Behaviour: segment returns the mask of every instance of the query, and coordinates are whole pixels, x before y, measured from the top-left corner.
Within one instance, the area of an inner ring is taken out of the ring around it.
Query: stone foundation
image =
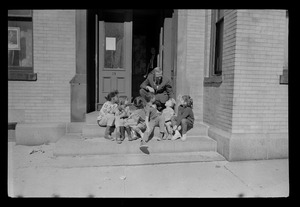
[[[260,134],[230,133],[220,129],[213,127],[208,128],[208,136],[213,139],[217,141],[217,152],[224,156],[228,161],[254,160],[261,159],[275,159],[288,158],[288,134],[280,133],[282,134]]]

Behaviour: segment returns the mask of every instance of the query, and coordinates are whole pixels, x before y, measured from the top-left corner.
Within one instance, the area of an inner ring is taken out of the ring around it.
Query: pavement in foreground
[[[99,161],[105,159],[105,157],[90,156],[80,157],[54,157],[53,152],[54,144],[43,145],[39,146],[25,146],[17,145],[13,142],[8,142],[8,196],[13,197],[122,197],[129,198],[144,197],[148,198],[155,197],[194,197],[198,198],[215,197],[289,197],[289,163],[287,159],[248,161],[230,162],[225,160],[193,162],[183,162],[163,163],[155,164],[155,162],[139,165],[117,165],[113,166],[107,165],[101,165]],[[107,156],[106,164],[117,158],[112,156]],[[136,159],[141,159],[141,164],[144,159],[137,155]]]

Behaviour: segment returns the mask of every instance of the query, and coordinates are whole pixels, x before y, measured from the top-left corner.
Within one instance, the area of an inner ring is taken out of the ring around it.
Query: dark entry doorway
[[[132,77],[128,79],[131,86],[130,90],[131,96],[129,97],[134,98],[139,95],[140,84],[145,80],[144,76],[146,72],[147,65],[151,57],[151,50],[152,46],[156,50],[156,55],[160,54],[160,57],[155,61],[162,66],[163,66],[164,74],[170,73],[170,69],[164,66],[167,65],[171,68],[172,59],[168,58],[166,54],[171,54],[171,46],[165,53],[162,48],[168,48],[162,45],[166,43],[167,38],[170,46],[171,44],[170,40],[172,35],[172,29],[169,21],[168,31],[163,29],[166,25],[166,20],[172,18],[173,10],[102,10],[96,9],[87,11],[87,89],[86,93],[87,97],[87,113],[100,109],[101,103],[101,84],[106,83],[99,78],[100,70],[100,63],[99,58],[103,58],[103,54],[100,53],[99,48],[101,49],[100,44],[101,21],[108,22],[118,22],[133,23],[130,31],[125,31],[132,33],[132,47],[126,47],[125,55],[130,53],[132,63],[126,72]]]
[[[151,48],[155,48],[155,58],[159,52],[159,36],[161,24],[161,14],[162,14],[161,10],[133,10],[133,35],[132,58],[132,98],[139,96],[140,84],[145,80],[144,76],[147,72],[147,68],[151,58]],[[157,66],[157,61],[154,61],[155,66]]]

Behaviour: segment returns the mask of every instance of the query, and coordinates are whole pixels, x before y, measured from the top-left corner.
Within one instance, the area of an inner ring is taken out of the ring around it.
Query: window
[[[13,80],[36,81],[36,74],[33,73],[33,37],[32,14],[32,10],[8,10],[8,80]]]
[[[212,10],[211,23],[211,31],[210,56],[209,73],[209,77],[204,78],[204,82],[205,86],[218,86],[221,84],[222,80],[222,64],[223,44],[224,22],[224,10]]]
[[[223,41],[223,31],[224,19],[222,16],[216,23],[216,32],[215,47],[215,51],[214,68],[214,75],[221,75],[222,73],[222,59]]]
[[[211,75],[221,75],[222,73],[222,59],[223,41],[223,37],[224,19],[224,10],[218,10],[214,13],[216,13],[214,22],[215,32],[215,40],[214,51],[213,70],[213,74]]]

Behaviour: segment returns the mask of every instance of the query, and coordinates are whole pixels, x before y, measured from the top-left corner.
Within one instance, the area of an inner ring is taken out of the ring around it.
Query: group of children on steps
[[[176,103],[174,99],[170,99],[165,103],[165,107],[161,112],[156,109],[155,100],[155,95],[149,92],[145,98],[139,96],[134,99],[132,104],[130,103],[127,97],[118,97],[118,91],[113,91],[108,94],[105,102],[100,110],[97,120],[98,125],[102,127],[106,127],[104,138],[113,141],[115,141],[120,144],[125,138],[125,131],[129,141],[135,140],[141,138],[141,147],[147,147],[147,143],[154,134],[154,128],[159,127],[160,136],[155,138],[158,140],[175,140],[180,138],[182,141],[186,141],[186,135],[187,131],[193,128],[194,118],[193,109],[193,100],[189,95],[185,95],[179,98],[180,103],[176,115],[174,110]],[[116,128],[116,137],[112,138],[112,133]]]

